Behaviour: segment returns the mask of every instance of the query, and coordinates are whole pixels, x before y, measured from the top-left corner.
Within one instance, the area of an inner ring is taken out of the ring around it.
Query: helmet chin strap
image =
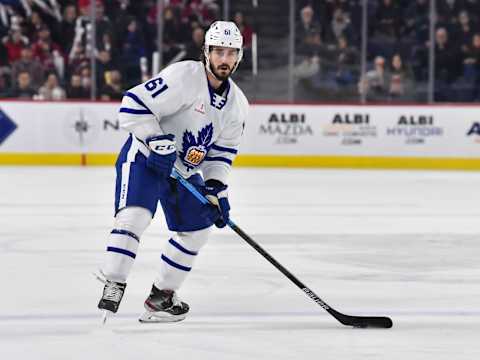
[[[208,57],[206,59],[206,68],[209,73],[217,80],[219,81],[223,81],[223,80],[218,78],[216,74],[212,71]]]

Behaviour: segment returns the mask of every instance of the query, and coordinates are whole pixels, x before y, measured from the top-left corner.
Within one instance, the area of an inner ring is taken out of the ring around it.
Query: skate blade
[[[105,325],[108,318],[112,316],[114,313],[112,311],[106,310],[102,310],[102,325]]]
[[[183,320],[186,318],[186,314],[174,315],[164,312],[153,312],[145,311],[139,318],[139,322],[144,323],[165,323],[178,322]]]

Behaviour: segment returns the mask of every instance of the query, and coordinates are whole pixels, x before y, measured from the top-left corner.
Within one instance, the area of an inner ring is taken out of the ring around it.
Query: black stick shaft
[[[391,319],[386,317],[373,317],[353,316],[342,314],[334,309],[324,301],[308,287],[274,258],[239,227],[231,221],[227,224],[243,239],[274,266],[281,272],[299,288],[316,303],[324,309],[331,315],[344,325],[359,327],[368,327],[389,328],[393,326]]]
[[[340,322],[345,325],[360,327],[369,327],[388,328],[392,327],[392,322],[390,318],[386,317],[351,316],[339,312],[332,308],[310,289],[297,278],[288,270],[276,260],[256,242],[241,229],[230,219],[227,223],[232,230],[233,230],[259,253],[280,271],[315,302]],[[201,203],[206,204],[210,202],[200,192],[174,169],[173,168],[171,176],[175,178],[197,198]]]
[[[319,305],[326,310],[328,311],[332,308],[321,299],[311,290],[302,282],[287,269],[274,258],[256,242],[250,237],[240,228],[235,224],[232,223],[230,226],[235,232],[273,265],[289,279],[298,287],[303,291],[313,300]]]

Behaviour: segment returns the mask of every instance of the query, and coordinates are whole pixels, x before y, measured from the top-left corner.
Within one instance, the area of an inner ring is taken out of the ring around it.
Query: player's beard
[[[228,79],[231,74],[231,69],[228,65],[224,64],[222,64],[212,69],[212,71],[216,78],[222,81],[224,81]]]

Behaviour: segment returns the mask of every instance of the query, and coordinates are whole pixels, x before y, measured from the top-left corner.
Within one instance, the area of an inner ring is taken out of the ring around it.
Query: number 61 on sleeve
[[[168,89],[168,85],[164,82],[162,78],[158,77],[158,78],[153,79],[145,83],[145,87],[149,92],[155,91],[151,94],[152,98],[154,98],[163,92],[167,89]]]

